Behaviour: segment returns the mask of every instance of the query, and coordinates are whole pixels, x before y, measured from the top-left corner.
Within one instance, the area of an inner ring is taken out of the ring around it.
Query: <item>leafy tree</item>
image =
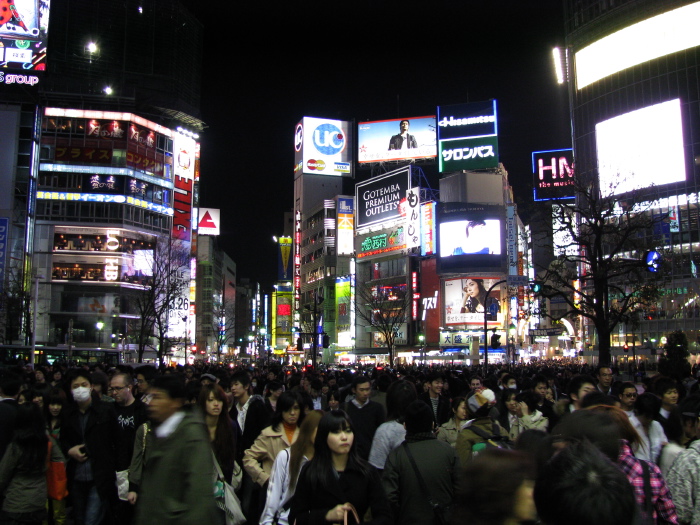
[[[553,229],[551,246],[558,255],[537,277],[545,282],[540,296],[546,299],[558,298],[558,308],[555,315],[552,308],[541,310],[545,316],[555,319],[583,317],[589,320],[596,329],[600,363],[609,363],[611,354],[611,335],[619,324],[628,322],[638,312],[653,304],[660,295],[661,273],[651,274],[643,261],[645,251],[657,245],[653,235],[657,225],[667,219],[665,214],[653,214],[650,204],[637,201],[637,195],[628,196],[622,200],[611,191],[601,192],[593,185],[587,186],[576,181],[575,190],[577,197],[575,203],[568,205],[556,205],[552,207]]]

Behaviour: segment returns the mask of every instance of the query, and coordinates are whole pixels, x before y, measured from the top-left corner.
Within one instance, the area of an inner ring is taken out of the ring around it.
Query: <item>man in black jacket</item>
[[[370,379],[366,376],[358,374],[353,378],[352,387],[354,398],[345,404],[345,409],[353,424],[355,436],[355,445],[359,456],[368,461],[373,438],[377,429],[385,420],[385,412],[383,406],[376,402],[369,399],[371,391],[371,384]]]
[[[440,373],[434,372],[427,377],[426,381],[429,385],[428,391],[420,394],[417,398],[428,404],[432,411],[436,427],[440,426],[448,421],[452,414],[449,400],[442,396],[442,391],[444,383],[444,376]]]
[[[70,404],[63,410],[60,441],[64,454],[68,459],[67,470],[70,493],[72,497],[75,521],[76,525],[99,525],[110,508],[116,503],[117,495],[115,480],[116,438],[118,431],[117,420],[114,408],[110,403],[103,402],[94,396],[89,372],[83,369],[74,369],[67,377],[74,403]]]
[[[383,485],[396,519],[396,523],[408,523],[439,524],[433,505],[438,505],[438,512],[447,510],[451,506],[458,477],[458,459],[454,448],[442,441],[438,441],[433,433],[434,424],[431,412],[425,403],[417,400],[413,402],[407,407],[405,415],[406,441],[389,454],[383,473]]]

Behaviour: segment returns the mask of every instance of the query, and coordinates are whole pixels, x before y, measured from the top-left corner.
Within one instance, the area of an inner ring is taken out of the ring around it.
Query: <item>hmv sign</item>
[[[562,149],[558,150],[538,151],[532,153],[532,161],[534,196],[534,201],[558,200],[571,199],[575,198],[574,185],[574,161],[572,149]]]

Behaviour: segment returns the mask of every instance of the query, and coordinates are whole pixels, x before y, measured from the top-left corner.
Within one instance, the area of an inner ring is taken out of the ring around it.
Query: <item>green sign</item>
[[[451,140],[442,140],[439,144],[439,171],[442,172],[496,168],[498,164],[499,155],[498,150],[498,137],[495,135],[492,136],[463,138]]]

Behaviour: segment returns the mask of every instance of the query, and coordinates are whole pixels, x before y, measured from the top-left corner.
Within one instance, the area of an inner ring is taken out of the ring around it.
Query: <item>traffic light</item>
[[[530,287],[531,291],[535,294],[537,294],[541,292],[543,288],[543,283],[540,281],[534,281],[530,283]]]
[[[496,349],[500,347],[500,340],[501,336],[499,334],[493,333],[491,337],[491,343],[490,345],[492,349]]]
[[[323,334],[322,339],[322,347],[325,348],[329,348],[330,346],[330,338],[328,334]]]
[[[624,343],[623,347],[624,351],[628,351],[629,349],[629,347],[627,343]]]

